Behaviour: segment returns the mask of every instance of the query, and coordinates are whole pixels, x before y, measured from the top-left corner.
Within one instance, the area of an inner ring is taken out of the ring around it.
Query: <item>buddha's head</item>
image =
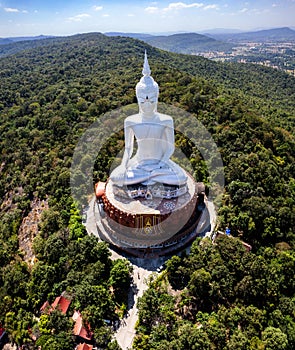
[[[145,51],[144,63],[142,72],[143,76],[140,80],[136,86],[136,94],[139,106],[140,111],[146,115],[150,115],[156,112],[159,92],[159,88],[158,85],[150,75],[151,71],[148,62],[147,55]]]

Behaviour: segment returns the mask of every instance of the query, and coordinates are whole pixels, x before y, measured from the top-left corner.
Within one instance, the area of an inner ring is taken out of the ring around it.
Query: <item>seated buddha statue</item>
[[[114,185],[121,187],[124,186],[140,184],[149,186],[157,183],[175,186],[184,186],[187,181],[187,176],[182,168],[170,159],[174,151],[174,129],[173,120],[171,116],[163,114],[157,112],[157,106],[159,91],[158,85],[151,76],[151,72],[145,51],[144,63],[142,72],[143,76],[136,86],[136,94],[139,107],[139,113],[127,117],[124,122],[124,126],[125,148],[121,164],[111,172],[110,177]],[[132,158],[134,142],[136,140],[137,144],[137,149],[136,153]]]

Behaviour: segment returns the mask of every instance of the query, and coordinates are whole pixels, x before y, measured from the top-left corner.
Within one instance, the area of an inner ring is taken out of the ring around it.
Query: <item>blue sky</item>
[[[135,1],[129,0],[125,1],[113,0],[54,0],[48,1],[26,0],[0,0],[0,37],[36,35],[70,35],[75,33],[116,31],[127,32],[138,32],[155,33],[184,31],[201,32],[207,29],[222,28],[249,30],[287,26],[295,28],[295,0],[259,0],[255,1],[227,0],[217,1],[213,0],[153,1]]]

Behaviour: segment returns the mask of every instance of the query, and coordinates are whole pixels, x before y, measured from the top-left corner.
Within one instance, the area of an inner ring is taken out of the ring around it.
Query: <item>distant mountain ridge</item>
[[[182,39],[191,45],[200,44],[201,42],[204,44],[206,40],[208,45],[215,43],[208,39],[214,39],[219,42],[222,41],[231,42],[245,40],[253,40],[264,41],[269,40],[276,41],[295,40],[295,30],[288,27],[282,27],[280,28],[276,28],[253,31],[248,31],[246,32],[234,29],[220,28],[203,31],[198,33],[194,32],[182,32],[171,34],[165,34],[158,35],[146,33],[118,32],[105,32],[104,35],[109,36],[115,36],[130,37],[148,42],[152,45],[155,43],[161,46],[167,41],[165,45],[169,46],[174,42],[180,45],[179,41]],[[37,36],[10,37],[0,38],[0,45],[5,45],[18,42],[39,40],[52,38],[56,38],[58,36],[46,35],[39,35]],[[220,45],[220,43],[216,43],[214,44]]]
[[[268,41],[277,42],[287,41],[292,40],[290,41],[295,41],[295,30],[288,27],[284,27],[280,28],[276,28],[264,30],[255,31],[251,32],[235,33],[209,34],[207,35],[214,39],[229,42],[251,41],[264,42]]]
[[[128,37],[137,39],[141,40],[145,40],[146,38],[153,37],[154,35],[143,33],[133,33],[115,32],[105,32],[104,35],[109,36],[117,36]]]
[[[103,34],[110,36],[116,36],[129,37],[137,39],[144,41],[154,47],[168,51],[177,53],[190,54],[195,54],[200,52],[209,51],[224,51],[232,49],[232,44],[225,43],[208,36],[202,34],[194,33],[179,33],[168,35],[153,35],[141,33],[129,33],[112,32]]]
[[[12,40],[14,42],[24,41],[31,40],[39,40],[51,38],[53,38],[56,36],[48,35],[40,35],[36,36],[32,36],[16,37],[9,37],[8,39]]]
[[[282,28],[277,28],[248,32],[229,32],[229,30],[224,29],[224,33],[220,30],[208,30],[208,32],[200,34],[196,33],[179,33],[168,35],[154,35],[142,33],[124,33],[118,32],[104,33],[108,36],[117,36],[130,37],[145,41],[147,43],[153,46],[167,51],[186,54],[196,54],[201,52],[216,51],[230,51],[235,43],[243,41],[270,42],[274,42],[295,41],[295,30],[291,29],[287,26]]]
[[[41,35],[37,36],[32,36],[16,37],[0,38],[0,45],[4,45],[13,43],[17,42],[26,41],[43,40],[42,39],[54,38],[55,36],[44,35]]]
[[[194,54],[199,52],[210,51],[224,51],[229,50],[233,47],[229,44],[201,34],[193,33],[184,33],[182,34],[175,34],[167,36],[159,36],[147,37],[144,41],[155,47],[169,51],[179,53],[190,54]]]
[[[40,36],[30,37],[26,37],[4,38],[0,38],[0,58],[3,57],[15,54],[22,51],[31,49],[46,45],[48,40],[58,40],[63,37],[46,36],[40,35]]]
[[[244,41],[269,42],[280,42],[295,41],[295,30],[288,27],[283,27],[257,31],[236,33],[237,31],[230,33],[225,28],[222,34],[221,29],[215,30],[210,30],[206,33],[201,34],[195,33],[179,33],[167,35],[154,35],[146,33],[138,33],[108,32],[102,34],[109,37],[128,37],[144,41],[150,45],[167,51],[186,54],[197,54],[202,52],[215,51],[222,51],[227,52],[231,50],[234,45]],[[0,57],[7,56],[28,49],[35,47],[43,46],[47,39],[61,39],[62,37],[39,35],[41,36],[23,37],[18,37],[0,38]]]
[[[12,40],[8,38],[0,38],[0,45],[6,45],[14,42],[12,41],[14,40]]]

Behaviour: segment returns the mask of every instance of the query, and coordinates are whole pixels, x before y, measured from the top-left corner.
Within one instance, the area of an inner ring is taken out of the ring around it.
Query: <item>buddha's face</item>
[[[151,115],[155,112],[156,112],[157,105],[157,101],[158,97],[157,94],[148,94],[144,96],[138,96],[138,102],[141,113],[142,112],[146,115]]]

